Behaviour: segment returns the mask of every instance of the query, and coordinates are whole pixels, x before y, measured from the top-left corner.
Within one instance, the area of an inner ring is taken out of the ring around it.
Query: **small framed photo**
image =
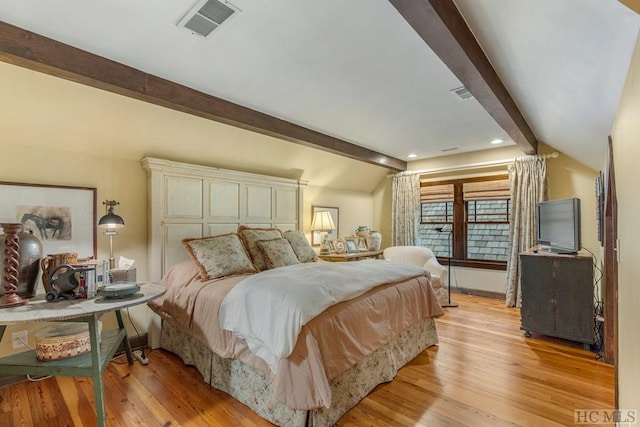
[[[332,241],[328,241],[327,244],[329,251],[329,253],[334,253],[335,251],[334,245]]]
[[[348,254],[349,253],[355,253],[360,251],[358,245],[358,237],[346,237],[345,240],[346,245]]]
[[[336,238],[333,242],[333,246],[336,253],[343,253],[347,251],[346,241],[341,238]]]

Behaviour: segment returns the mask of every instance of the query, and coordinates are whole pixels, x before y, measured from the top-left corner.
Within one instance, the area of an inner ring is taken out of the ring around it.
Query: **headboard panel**
[[[300,220],[303,203],[303,191],[307,183],[302,181],[183,163],[147,157],[141,161],[148,174],[149,219],[148,254],[150,280],[159,281],[169,266],[188,258],[186,251],[182,248],[181,239],[188,237],[196,237],[235,232],[240,224],[259,227],[277,227],[285,230],[302,228]]]

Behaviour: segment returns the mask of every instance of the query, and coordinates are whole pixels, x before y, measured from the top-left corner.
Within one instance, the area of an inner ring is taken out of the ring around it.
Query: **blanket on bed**
[[[273,380],[273,393],[277,400],[292,408],[302,410],[331,406],[332,399],[329,381],[356,364],[360,360],[383,346],[409,326],[425,318],[441,316],[443,312],[430,285],[428,272],[423,272],[420,276],[394,283],[381,285],[355,298],[333,305],[304,325],[291,355],[279,361],[277,374],[271,373]],[[150,307],[164,319],[170,319],[187,333],[200,341],[221,357],[238,359],[247,365],[266,373],[271,371],[265,361],[251,352],[245,342],[219,326],[219,313],[222,302],[230,291],[248,275],[202,281],[198,279],[199,270],[193,261],[189,260],[172,266],[161,280],[168,290],[163,296],[149,303]],[[255,277],[263,276],[264,272],[260,272]],[[331,263],[320,263],[326,267]]]
[[[310,263],[293,265],[265,271],[260,274],[247,277],[235,286],[227,295],[221,305],[219,316],[220,326],[244,340],[252,352],[267,362],[272,372],[276,372],[280,360],[286,358],[292,353],[301,330],[305,324],[332,305],[355,298],[377,286],[417,277],[425,274],[425,270],[409,265],[392,263],[379,260],[366,260],[359,262],[333,263]]]

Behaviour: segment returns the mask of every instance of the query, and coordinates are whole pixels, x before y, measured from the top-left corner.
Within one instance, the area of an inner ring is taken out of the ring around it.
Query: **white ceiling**
[[[197,0],[116,0],[104,1],[57,0],[0,0],[0,20],[184,85],[373,150],[405,160],[410,152],[424,158],[459,152],[490,149],[489,141],[498,137],[514,144],[475,99],[462,101],[449,91],[462,85],[426,45],[387,0],[314,1],[276,0],[265,1],[233,0],[242,12],[204,39],[176,25]],[[601,168],[607,140],[640,24],[640,16],[614,0],[455,0],[459,8],[538,139],[597,169]]]

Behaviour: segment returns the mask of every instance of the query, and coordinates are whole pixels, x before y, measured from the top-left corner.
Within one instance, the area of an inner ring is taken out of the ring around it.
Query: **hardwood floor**
[[[338,426],[550,426],[574,425],[574,409],[614,409],[614,367],[595,360],[594,355],[578,346],[543,337],[524,338],[519,329],[519,310],[505,307],[503,302],[479,297],[456,295],[454,299],[461,307],[445,309],[446,315],[436,321],[441,344],[425,351],[400,371],[395,380],[379,386],[339,421]],[[148,352],[150,363],[146,367],[137,363],[130,368],[122,357],[109,366],[104,377],[109,426],[265,426],[272,425],[232,398],[205,385],[194,368],[184,366],[178,357],[162,350]],[[57,377],[37,382],[24,383],[0,389],[0,426],[95,426],[92,380],[85,378]]]

